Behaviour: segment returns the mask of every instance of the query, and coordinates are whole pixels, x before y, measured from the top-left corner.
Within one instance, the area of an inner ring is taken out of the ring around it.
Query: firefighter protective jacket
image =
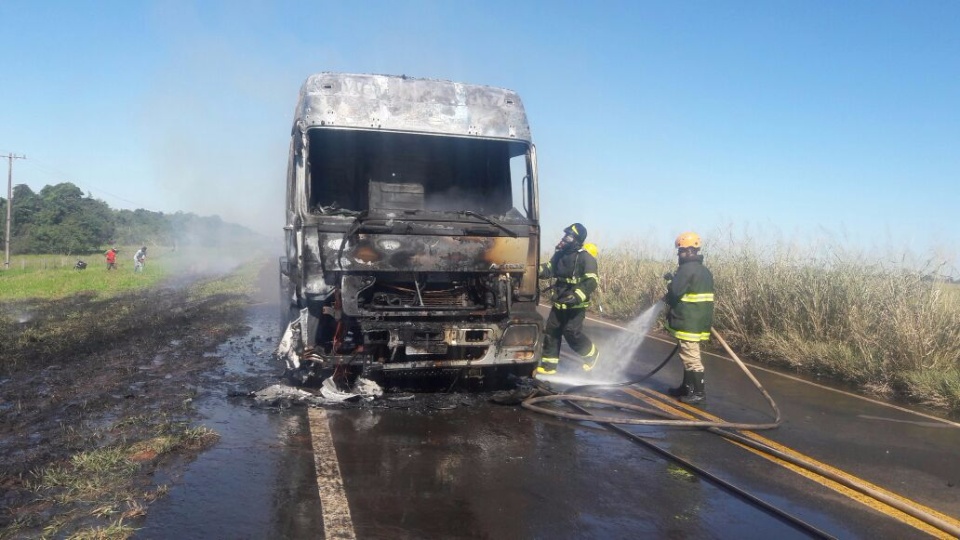
[[[556,251],[549,262],[541,264],[539,271],[540,279],[554,279],[554,299],[553,308],[558,309],[583,309],[590,306],[590,296],[598,287],[597,261],[593,256],[582,248],[568,251]],[[579,302],[573,303],[562,303],[561,299],[570,298],[571,294]]]
[[[677,271],[668,285],[668,291],[663,300],[669,307],[666,326],[668,331],[679,340],[688,341],[704,341],[709,339],[714,309],[714,283],[712,273],[702,264],[703,256],[699,254],[697,257],[681,260]]]

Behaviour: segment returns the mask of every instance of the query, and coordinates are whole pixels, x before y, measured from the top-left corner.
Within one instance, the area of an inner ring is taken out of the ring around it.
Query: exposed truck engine
[[[289,369],[300,377],[321,379],[336,374],[368,377],[450,375],[480,379],[508,374],[529,375],[538,363],[542,344],[542,318],[535,310],[538,300],[537,274],[540,246],[536,155],[523,105],[515,92],[498,88],[408,77],[331,73],[311,75],[301,87],[293,124],[287,175],[285,254],[280,260],[281,290],[291,321],[280,349]]]

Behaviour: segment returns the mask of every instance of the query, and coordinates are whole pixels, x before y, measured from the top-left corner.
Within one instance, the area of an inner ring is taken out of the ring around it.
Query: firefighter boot
[[[585,371],[590,371],[596,367],[599,356],[599,350],[594,346],[592,351],[590,355],[583,357],[584,362],[582,365],[582,369]]]
[[[556,374],[557,369],[559,362],[559,358],[555,358],[543,357],[539,366],[537,367],[536,372],[537,374],[546,375],[551,375]]]
[[[693,388],[694,372],[686,370],[684,370],[682,383],[677,387],[668,389],[668,395],[675,397],[680,397],[689,395]]]
[[[692,390],[685,396],[681,396],[679,400],[684,403],[695,405],[704,404],[706,401],[704,385],[704,372],[692,372],[693,382]]]

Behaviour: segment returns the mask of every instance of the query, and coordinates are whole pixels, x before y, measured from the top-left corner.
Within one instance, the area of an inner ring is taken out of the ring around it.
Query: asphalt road
[[[960,467],[955,456],[960,444],[960,424],[871,400],[756,367],[751,370],[782,411],[782,425],[750,436],[791,458],[838,475],[839,483],[791,463],[744,447],[704,429],[632,425],[627,430],[808,527],[800,527],[648,447],[590,422],[570,421],[469,396],[397,396],[385,406],[348,409],[255,409],[246,400],[227,397],[231,384],[271,383],[282,367],[269,355],[279,331],[273,305],[251,307],[249,336],[224,345],[228,368],[208,381],[208,392],[196,401],[209,426],[221,433],[221,443],[189,466],[165,499],[153,504],[138,538],[808,538],[819,534],[841,538],[916,538],[957,536],[934,526],[960,527]],[[736,422],[766,423],[774,417],[769,405],[735,363],[720,356],[706,355],[708,403],[704,410],[713,418]],[[636,378],[648,372],[669,353],[673,343],[650,336],[634,354],[615,353],[624,331],[614,325],[592,322],[588,328],[603,350],[601,362],[626,364],[617,377]],[[679,360],[675,358],[660,372],[632,390],[604,393],[616,400],[649,400],[681,379]],[[568,357],[559,374],[581,378],[579,363]],[[864,496],[856,486],[865,486],[894,502],[894,507]]]

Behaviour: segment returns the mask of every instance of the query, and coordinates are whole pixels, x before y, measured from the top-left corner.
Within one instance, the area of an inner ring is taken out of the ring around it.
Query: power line
[[[58,180],[71,182],[76,184],[80,187],[89,192],[96,191],[132,205],[145,209],[147,209],[147,205],[134,201],[128,199],[87,183],[71,178],[71,176],[53,167],[46,167],[34,163],[33,167],[38,170],[56,178]]]

